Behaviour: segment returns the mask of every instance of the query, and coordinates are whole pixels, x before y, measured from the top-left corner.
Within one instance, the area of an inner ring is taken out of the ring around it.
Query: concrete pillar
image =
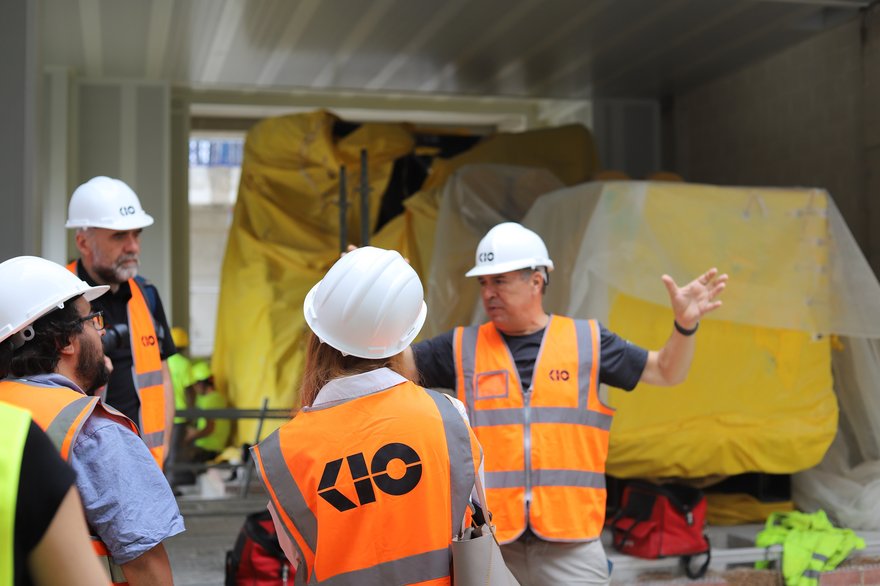
[[[3,224],[0,230],[0,261],[19,254],[39,254],[40,225],[38,219],[40,215],[36,167],[38,134],[37,129],[37,110],[39,103],[39,63],[37,29],[39,3],[26,0],[13,0],[4,4],[0,21],[0,54],[5,56],[0,62],[0,152],[0,206],[3,216]]]

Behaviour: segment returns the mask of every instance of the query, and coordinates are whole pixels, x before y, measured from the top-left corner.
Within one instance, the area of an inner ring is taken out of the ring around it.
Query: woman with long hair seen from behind
[[[418,334],[426,318],[423,288],[416,273],[397,252],[364,246],[341,257],[307,296],[303,308],[311,333],[301,391],[303,407],[294,418],[252,449],[256,467],[271,499],[269,505],[285,554],[297,568],[301,582],[358,585],[450,584],[450,541],[469,520],[468,504],[481,461],[481,449],[465,418],[463,405],[445,395],[419,387],[401,375],[401,353]]]

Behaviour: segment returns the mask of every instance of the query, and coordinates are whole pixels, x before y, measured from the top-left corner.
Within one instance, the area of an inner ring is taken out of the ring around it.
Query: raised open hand
[[[725,290],[728,279],[728,274],[718,275],[718,268],[712,268],[699,277],[683,287],[679,287],[669,275],[663,275],[662,279],[667,289],[676,320],[683,328],[690,329],[694,327],[703,315],[716,309],[722,305],[721,301],[715,298]]]

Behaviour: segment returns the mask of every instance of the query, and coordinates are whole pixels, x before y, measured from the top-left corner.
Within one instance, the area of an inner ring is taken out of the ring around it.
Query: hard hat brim
[[[108,291],[109,291],[110,287],[106,285],[100,285],[86,289],[82,294],[87,301],[91,301],[103,295]]]
[[[101,220],[94,221],[82,220],[68,220],[65,225],[66,229],[89,228],[100,228],[121,231],[145,228],[154,224],[154,218],[144,212],[140,217],[133,217],[129,219],[117,220],[109,220],[105,221]]]
[[[553,262],[548,259],[520,259],[518,260],[495,264],[487,264],[480,266],[475,266],[464,275],[467,277],[473,277],[491,275],[496,275],[513,271],[530,268],[546,267],[548,271],[552,271],[554,268]]]

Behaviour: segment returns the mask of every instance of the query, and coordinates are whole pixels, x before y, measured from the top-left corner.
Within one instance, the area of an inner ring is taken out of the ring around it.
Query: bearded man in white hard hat
[[[175,407],[173,385],[166,361],[176,350],[158,291],[152,284],[138,274],[141,232],[155,221],[143,209],[135,192],[121,180],[98,176],[81,185],[74,191],[69,204],[67,229],[76,229],[76,244],[81,257],[67,267],[89,285],[108,285],[111,292],[96,301],[96,309],[103,311],[107,329],[104,344],[105,350],[114,365],[110,379],[102,395],[105,401],[137,423],[142,437],[161,468],[168,451]]]
[[[167,482],[137,432],[136,425],[122,414],[87,393],[105,384],[109,375],[101,341],[104,325],[101,312],[95,310],[94,302],[108,291],[108,286],[90,286],[60,265],[41,258],[25,256],[0,262],[0,373],[0,400],[27,410],[53,442],[64,460],[76,471],[76,482],[92,537],[92,546],[115,584],[169,585],[173,583],[169,560],[162,541],[184,530],[183,520]],[[69,576],[69,584],[78,584],[77,576]],[[46,477],[43,481],[50,488],[54,479]]]
[[[670,386],[684,382],[694,353],[694,342],[700,318],[722,304],[716,297],[724,290],[728,278],[713,268],[681,288],[669,276],[663,276],[674,314],[670,337],[660,351],[648,351],[623,340],[594,320],[578,320],[546,313],[543,307],[543,295],[554,267],[541,236],[517,223],[507,222],[494,226],[478,244],[475,266],[465,275],[479,279],[482,303],[490,321],[480,326],[461,327],[415,345],[405,353],[407,372],[424,386],[456,389],[457,397],[465,403],[472,426],[484,449],[487,495],[505,560],[522,585],[567,584],[607,584],[610,580],[608,564],[599,538],[604,524],[606,495],[604,475],[613,410],[604,404],[598,394],[599,383],[631,391],[639,382]]]

